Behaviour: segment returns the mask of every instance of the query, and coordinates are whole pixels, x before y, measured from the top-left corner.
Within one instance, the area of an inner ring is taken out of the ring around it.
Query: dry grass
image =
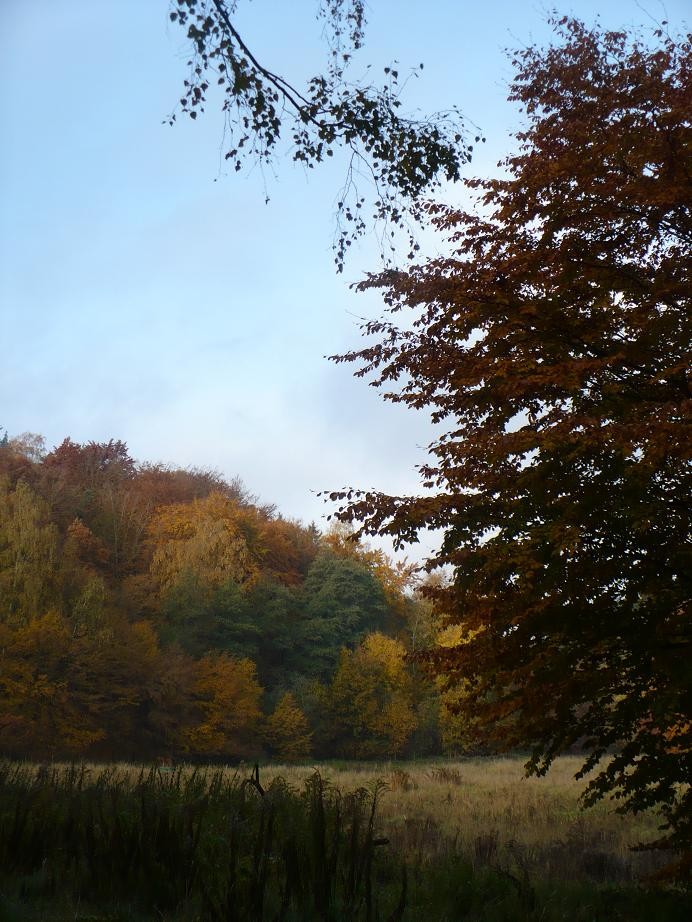
[[[470,861],[475,868],[487,866],[540,879],[624,884],[638,881],[659,869],[671,857],[660,852],[632,851],[632,846],[658,838],[658,818],[654,815],[622,816],[615,813],[615,804],[605,801],[586,811],[579,807],[579,797],[586,784],[574,778],[583,761],[578,757],[559,757],[545,778],[525,778],[523,756],[474,758],[454,761],[306,764],[302,766],[274,764],[261,768],[263,785],[279,775],[297,790],[317,768],[325,779],[345,793],[385,780],[387,787],[378,811],[380,833],[390,839],[392,849],[422,864],[455,854]],[[134,777],[142,767],[122,763],[116,769],[124,777]],[[226,769],[230,775],[249,776],[251,765]],[[103,767],[93,765],[94,776]]]
[[[648,890],[633,885],[639,875],[652,871],[664,856],[630,852],[631,843],[657,835],[655,817],[619,818],[606,803],[584,814],[579,808],[578,759],[561,759],[546,779],[524,779],[521,757],[456,761],[263,767],[259,776],[268,796],[245,784],[252,768],[128,765],[52,766],[0,763],[0,917],[11,922],[116,919],[132,922],[250,919],[301,922],[327,918],[352,922],[380,919],[433,922],[530,920],[544,922],[611,920],[615,922],[687,922],[690,903],[682,890]]]
[[[632,852],[631,845],[654,840],[658,835],[656,815],[620,816],[614,812],[614,803],[604,802],[586,811],[579,808],[579,796],[586,783],[573,778],[583,762],[577,757],[560,757],[545,778],[525,778],[522,757],[468,759],[454,762],[360,764],[351,766],[330,764],[302,767],[273,765],[263,770],[267,778],[282,774],[290,784],[298,786],[315,767],[342,790],[351,790],[384,778],[389,788],[381,803],[380,822],[383,833],[389,837],[393,847],[427,862],[437,855],[455,852],[471,859],[475,867],[489,864],[509,870],[526,870],[543,878],[625,883],[652,872],[664,862],[665,856],[647,852]]]

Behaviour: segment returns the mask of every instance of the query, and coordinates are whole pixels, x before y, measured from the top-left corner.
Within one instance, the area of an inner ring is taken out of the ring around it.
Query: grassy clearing
[[[523,779],[521,758],[448,762],[341,765],[303,766],[268,766],[259,773],[264,796],[247,779],[248,769],[145,769],[126,765],[41,768],[27,765],[0,764],[0,920],[142,922],[146,920],[233,922],[508,922],[518,920],[588,922],[652,920],[675,922],[688,919],[690,906],[685,892],[641,889],[635,875],[654,871],[662,856],[629,852],[628,845],[657,834],[653,817],[620,818],[604,807],[582,814],[576,804],[581,786],[572,780],[579,760],[562,759],[548,779]]]
[[[336,763],[320,766],[320,771],[344,791],[383,778],[389,787],[379,809],[380,825],[398,852],[427,861],[451,853],[463,855],[476,868],[490,864],[507,868],[525,868],[540,878],[601,883],[631,883],[655,872],[669,857],[659,853],[632,851],[633,844],[650,842],[660,836],[657,817],[651,813],[624,817],[614,813],[614,804],[605,801],[587,811],[580,810],[579,797],[586,783],[574,778],[583,761],[576,757],[560,757],[545,778],[525,778],[523,757],[509,757],[411,763],[358,764]],[[313,768],[275,765],[264,770],[268,778],[280,775],[291,784],[300,785]]]

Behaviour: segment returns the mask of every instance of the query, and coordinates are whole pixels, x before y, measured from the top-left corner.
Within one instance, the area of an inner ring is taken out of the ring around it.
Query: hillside
[[[0,442],[0,596],[0,753],[17,757],[136,759],[173,756],[191,759],[240,759],[265,755],[288,759],[334,756],[364,758],[430,754],[464,748],[465,730],[444,706],[445,699],[414,654],[444,638],[429,603],[415,586],[412,571],[358,542],[340,525],[325,532],[287,519],[249,494],[239,479],[228,483],[215,472],[135,462],[123,441],[77,444],[68,438],[47,453],[40,437],[26,435]]]

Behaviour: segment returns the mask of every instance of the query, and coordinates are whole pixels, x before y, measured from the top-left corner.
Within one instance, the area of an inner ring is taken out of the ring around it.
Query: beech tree
[[[371,226],[380,226],[383,256],[391,255],[393,228],[410,228],[407,218],[417,198],[460,176],[460,166],[471,158],[472,147],[465,135],[459,111],[438,112],[424,119],[403,115],[398,65],[385,66],[382,86],[349,80],[349,62],[362,46],[365,32],[365,0],[319,0],[316,7],[328,48],[326,67],[303,86],[274,71],[272,64],[260,60],[251,38],[240,34],[236,13],[239,0],[171,0],[170,19],[181,26],[190,42],[189,68],[178,110],[195,120],[210,100],[218,102],[224,121],[224,156],[237,172],[246,164],[272,164],[283,140],[288,141],[293,159],[311,169],[332,157],[339,148],[347,152],[346,176],[338,197],[334,248],[337,270],[342,271],[347,248]],[[413,233],[408,232],[410,247],[417,250]],[[169,118],[172,125],[176,118],[175,111]]]
[[[338,750],[348,757],[359,758],[375,758],[399,754],[417,726],[411,683],[405,664],[406,652],[402,642],[378,632],[374,632],[367,635],[355,650],[342,649],[337,670],[326,694],[330,730]]]
[[[182,743],[193,752],[209,756],[233,758],[243,758],[256,755],[259,750],[258,741],[261,724],[260,702],[262,690],[256,679],[255,665],[250,660],[237,660],[223,653],[209,653],[195,664],[193,695],[195,704],[193,725],[183,730]]]
[[[449,254],[402,272],[389,271],[370,277],[360,287],[382,289],[391,315],[363,327],[375,341],[336,360],[354,362],[388,400],[427,410],[445,431],[429,446],[430,461],[420,468],[428,493],[415,497],[395,497],[376,492],[339,491],[342,520],[360,520],[364,533],[390,534],[401,544],[414,541],[423,528],[443,529],[443,545],[427,566],[450,565],[455,579],[434,594],[449,623],[463,627],[457,644],[436,650],[431,663],[450,685],[464,682],[463,702],[484,730],[507,745],[533,745],[528,771],[543,774],[557,754],[577,744],[586,752],[582,774],[601,767],[587,786],[586,803],[613,793],[629,811],[659,806],[663,812],[668,844],[691,848],[692,724],[690,718],[690,395],[690,245],[692,241],[690,131],[692,100],[690,37],[677,40],[658,30],[654,47],[625,32],[605,32],[565,18],[553,21],[557,40],[548,48],[529,47],[515,54],[510,98],[521,105],[527,121],[502,178],[466,182],[479,201],[475,211],[429,204],[429,220],[450,239]],[[397,311],[414,313],[397,325]]]
[[[235,501],[216,491],[203,499],[159,508],[149,522],[148,533],[155,548],[152,559],[151,570],[164,591],[177,583],[188,573],[202,587],[218,587],[229,579],[239,583],[249,580],[257,570],[253,552],[257,530],[250,514]]]
[[[23,623],[42,612],[42,608],[56,598],[56,580],[55,563],[57,551],[57,528],[50,522],[48,505],[24,480],[20,480],[14,490],[9,490],[7,482],[0,481],[0,622]]]

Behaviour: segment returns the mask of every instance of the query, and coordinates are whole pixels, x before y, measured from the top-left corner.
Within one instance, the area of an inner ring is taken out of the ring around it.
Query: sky
[[[0,149],[0,424],[12,436],[27,431],[44,434],[49,448],[69,436],[77,442],[123,439],[137,460],[216,469],[229,478],[240,476],[250,491],[285,515],[325,527],[330,510],[316,492],[348,485],[402,495],[421,491],[417,470],[435,433],[425,416],[385,402],[346,365],[336,365],[325,358],[360,346],[359,318],[382,315],[378,293],[357,294],[350,285],[380,266],[376,242],[370,238],[356,248],[341,276],[333,264],[334,205],[344,172],[337,158],[325,171],[306,173],[282,154],[271,173],[253,170],[228,176],[221,156],[222,116],[212,105],[196,123],[180,118],[173,128],[163,122],[179,98],[186,73],[186,44],[181,30],[168,21],[169,0],[0,0],[0,115],[3,139]],[[365,47],[356,56],[353,73],[377,72],[397,59],[402,74],[423,61],[425,69],[405,87],[404,106],[428,113],[456,106],[486,135],[465,175],[490,176],[513,147],[512,133],[522,127],[520,112],[505,99],[512,71],[504,49],[548,41],[547,5],[521,0],[433,0],[424,7],[420,0],[369,0]],[[239,0],[238,19],[244,38],[262,60],[296,83],[322,69],[326,54],[315,15],[316,0]],[[576,0],[557,9],[609,28],[652,27],[664,18],[675,31],[691,19],[687,0]],[[438,243],[425,234],[423,254],[432,255]]]

